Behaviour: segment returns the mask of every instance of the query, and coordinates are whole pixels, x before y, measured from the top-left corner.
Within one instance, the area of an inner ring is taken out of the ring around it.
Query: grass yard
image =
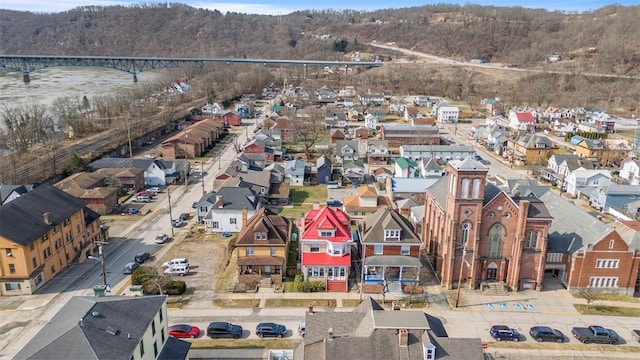
[[[636,353],[639,349],[634,346],[606,345],[596,344],[590,344],[586,346],[583,344],[572,344],[566,343],[560,344],[556,343],[552,343],[524,342],[519,342],[504,341],[500,342],[488,342],[488,349],[490,350],[498,348],[521,349],[544,350],[565,350],[584,351],[587,346],[589,351],[618,352],[623,352]]]
[[[265,306],[268,307],[305,307],[312,303],[314,307],[325,308],[335,308],[337,305],[337,301],[334,299],[315,299],[309,298],[311,299],[267,299]]]
[[[326,185],[315,185],[317,186],[299,187],[291,187],[292,201],[294,206],[305,203],[310,204],[318,200],[321,204],[326,202],[328,195],[327,189]]]
[[[352,299],[343,299],[342,301],[343,307],[354,307],[358,306],[361,302],[360,300]]]
[[[183,340],[191,342],[191,349],[240,349],[244,348],[255,349],[289,349],[294,347],[294,340],[284,339],[216,339],[202,338],[200,339],[185,339]]]
[[[620,294],[606,293],[602,293],[598,295],[598,299],[596,300],[612,301],[627,302],[636,303],[640,302],[640,298],[636,298],[628,295]],[[581,294],[577,293],[572,293],[572,296],[576,298],[584,298]]]
[[[282,216],[292,219],[298,219],[305,213],[312,209],[313,205],[301,205],[303,206],[298,206],[278,208],[273,209],[275,212]]]
[[[189,298],[180,296],[181,297],[175,297],[169,296],[167,299],[167,306],[168,308],[177,309],[181,309],[181,308],[189,303]]]
[[[258,307],[260,303],[260,299],[217,299],[213,301],[213,305],[218,308],[253,308]]]
[[[224,269],[218,269],[218,274],[221,274],[215,284],[215,288],[216,292],[226,292],[227,290],[232,284],[235,278],[237,269],[237,257],[236,252],[239,251],[235,248],[230,256],[229,263]]]
[[[592,305],[587,309],[587,305],[578,304],[574,304],[574,306],[579,313],[586,315],[598,315],[613,316],[636,317],[640,317],[640,309],[638,308],[623,307],[600,305]]]

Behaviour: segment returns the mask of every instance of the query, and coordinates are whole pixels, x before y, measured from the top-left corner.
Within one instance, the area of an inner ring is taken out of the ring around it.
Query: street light
[[[461,291],[461,286],[463,274],[464,266],[467,263],[465,259],[467,249],[466,245],[462,247],[463,250],[461,262],[461,266],[459,276],[457,290],[455,305],[455,308],[459,308],[458,307]],[[460,247],[459,246],[456,250],[460,249]]]
[[[103,284],[106,288],[107,285],[106,270],[104,258],[103,248],[102,244],[98,244],[98,249],[100,257],[88,256],[89,259],[97,260],[101,262],[101,271],[102,269],[101,275],[103,280]]]

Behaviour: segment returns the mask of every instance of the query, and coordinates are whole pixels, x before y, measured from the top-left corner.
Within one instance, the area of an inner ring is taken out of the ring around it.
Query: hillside
[[[0,10],[0,54],[17,54],[197,57],[237,57],[315,59],[339,59],[346,55],[335,50],[381,52],[363,45],[370,42],[393,42],[404,48],[461,60],[484,58],[497,62],[527,66],[544,64],[550,54],[559,54],[578,71],[632,75],[640,74],[640,38],[635,31],[640,13],[640,6],[626,7],[614,5],[586,13],[578,14],[519,8],[441,5],[368,12],[346,11],[331,11],[297,12],[282,16],[252,15],[231,13],[227,14],[176,4],[134,6],[84,7],[61,13],[45,14]],[[340,46],[335,46],[340,39],[347,40]]]

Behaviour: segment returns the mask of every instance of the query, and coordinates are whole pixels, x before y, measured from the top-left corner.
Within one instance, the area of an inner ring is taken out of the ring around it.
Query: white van
[[[177,266],[187,266],[188,268],[189,264],[188,259],[184,258],[175,258],[177,259],[173,259],[162,264],[162,267],[165,268],[169,268]]]
[[[164,274],[169,275],[178,275],[183,276],[189,274],[189,266],[187,265],[175,265],[164,270]]]

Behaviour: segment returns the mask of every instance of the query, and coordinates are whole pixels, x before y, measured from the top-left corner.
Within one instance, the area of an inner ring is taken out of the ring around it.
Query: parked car
[[[175,219],[173,219],[172,222],[172,226],[175,227],[181,227],[183,224],[183,220],[179,218]]]
[[[208,325],[207,330],[207,336],[212,338],[229,337],[236,339],[240,338],[243,333],[243,329],[241,326],[232,324],[227,322],[213,322]]]
[[[190,214],[186,213],[182,213],[179,215],[179,219],[183,221],[186,221],[190,218]]]
[[[587,327],[576,327],[572,328],[572,335],[579,341],[585,344],[591,343],[612,344],[616,344],[620,341],[619,336],[615,331],[596,325],[592,325]]]
[[[304,336],[306,332],[306,321],[302,320],[303,321],[300,321],[298,328],[298,334],[303,337],[305,337]]]
[[[158,187],[152,187],[146,190],[150,192],[156,193],[156,194],[160,192],[160,188]]]
[[[197,338],[200,334],[200,330],[198,327],[185,324],[177,324],[168,327],[168,331],[169,335],[175,338]]]
[[[133,215],[138,214],[140,213],[139,209],[138,209],[134,207],[131,207],[127,209],[126,214],[128,214]]]
[[[184,258],[175,258],[162,264],[163,269],[164,268],[168,268],[179,265],[188,266],[189,266],[189,262],[188,259]]]
[[[150,202],[151,198],[149,195],[139,195],[133,200],[136,202],[142,202],[146,203]]]
[[[495,325],[490,328],[490,334],[496,341],[509,340],[516,342],[520,341],[520,334],[517,330],[509,328],[508,326],[502,325]]]
[[[169,275],[178,275],[182,276],[190,274],[189,273],[190,269],[188,265],[174,265],[164,270],[164,274]]]
[[[339,207],[343,206],[343,203],[341,201],[337,200],[330,200],[328,201],[327,202],[327,206],[330,207]]]
[[[529,333],[533,339],[539,342],[548,341],[562,343],[565,341],[565,336],[558,330],[545,326],[535,326],[530,329]]]
[[[635,329],[631,331],[632,338],[638,342],[640,342],[640,330],[636,329]]]
[[[169,236],[167,234],[161,233],[156,236],[155,241],[156,244],[162,244],[169,240]]]
[[[195,208],[193,209],[197,208],[198,202],[193,202],[192,204],[192,208]]]
[[[150,258],[150,253],[148,252],[141,252],[137,254],[136,254],[134,258],[135,262],[139,264],[142,264]]]
[[[139,267],[139,264],[135,262],[130,262],[126,264],[123,271],[124,274],[130,274]]]
[[[270,322],[264,322],[258,324],[256,328],[256,335],[261,338],[266,337],[273,337],[282,338],[287,332],[286,326]]]

